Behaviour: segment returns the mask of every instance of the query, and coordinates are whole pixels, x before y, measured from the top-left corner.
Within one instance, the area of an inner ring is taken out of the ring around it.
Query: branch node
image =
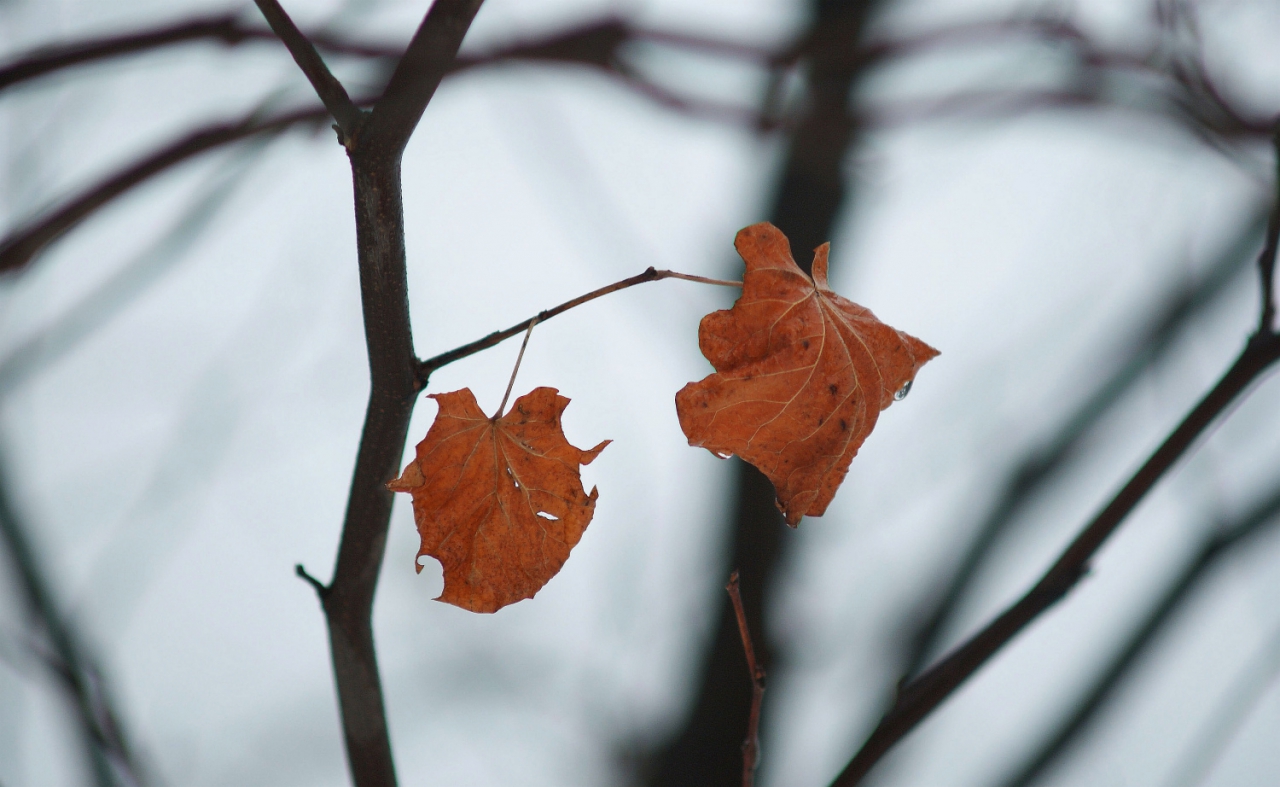
[[[331,72],[312,43],[297,27],[277,0],[254,0],[273,31],[286,47],[336,122],[340,143],[350,150],[364,114],[351,99],[343,86]]]
[[[322,603],[326,600],[330,591],[329,587],[307,572],[303,564],[300,563],[295,565],[295,572],[297,576],[311,585],[319,597]]]

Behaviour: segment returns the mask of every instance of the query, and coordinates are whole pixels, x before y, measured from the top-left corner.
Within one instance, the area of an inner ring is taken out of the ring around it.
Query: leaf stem
[[[526,332],[505,392],[502,400],[492,420],[496,422],[503,414],[512,389],[533,329],[539,318],[535,316],[530,322]]]
[[[598,298],[639,284],[671,278],[721,286],[742,287],[742,282],[709,278],[667,270],[659,270],[651,267],[639,274],[592,291],[547,310],[541,312],[504,330],[494,332],[480,339],[420,362],[418,368],[418,382],[420,389],[425,389],[429,377],[435,370],[494,346],[530,328],[537,322],[543,322],[568,310]]]

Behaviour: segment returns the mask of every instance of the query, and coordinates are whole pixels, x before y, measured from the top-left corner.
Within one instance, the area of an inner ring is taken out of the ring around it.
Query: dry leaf
[[[721,456],[735,454],[759,468],[772,482],[787,523],[794,527],[804,515],[819,516],[826,510],[859,447],[875,426],[879,411],[893,403],[896,392],[904,392],[924,363],[938,354],[932,347],[879,321],[870,311],[830,291],[827,280],[828,243],[815,250],[812,279],[799,269],[792,258],[786,237],[772,224],[760,223],[739,231],[734,245],[746,263],[743,293],[732,309],[713,312],[700,321],[699,347],[717,371],[701,381],[687,385],[675,396],[680,424],[691,445],[704,447]]]
[[[562,431],[561,416],[569,401],[552,388],[540,387],[516,400],[508,414],[492,420],[481,411],[470,389],[432,395],[440,407],[435,420],[401,477],[387,485],[390,490],[411,493],[417,526],[422,540],[419,556],[426,554],[439,560],[444,570],[444,590],[438,599],[475,612],[489,612],[534,595],[558,572],[592,519],[598,491],[584,492],[579,467],[590,463],[610,441],[583,452],[569,444]]]

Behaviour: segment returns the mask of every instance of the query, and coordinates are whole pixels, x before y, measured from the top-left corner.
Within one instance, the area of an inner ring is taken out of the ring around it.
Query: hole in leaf
[[[547,512],[538,512],[536,516],[552,521],[558,521],[559,518]]]

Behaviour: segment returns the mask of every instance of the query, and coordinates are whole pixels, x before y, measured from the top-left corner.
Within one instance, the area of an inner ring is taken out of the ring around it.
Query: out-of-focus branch
[[[266,38],[270,35],[267,31],[245,27],[234,13],[194,19],[154,29],[112,37],[91,39],[78,42],[43,47],[15,58],[0,69],[0,90],[42,76],[73,66],[149,51],[177,44],[202,40],[215,40],[227,45],[236,45],[246,40]]]
[[[622,56],[627,43],[653,42],[745,60],[776,70],[801,57],[832,57],[835,64],[877,64],[932,48],[1021,35],[1075,45],[1082,67],[1096,71],[1140,72],[1163,79],[1167,102],[1139,109],[1165,114],[1202,135],[1255,138],[1272,130],[1273,123],[1248,119],[1224,101],[1198,67],[1181,65],[1163,70],[1153,57],[1106,51],[1090,45],[1082,32],[1064,23],[1044,21],[970,23],[902,39],[840,48],[840,38],[815,38],[775,52],[716,39],[643,29],[612,18],[575,27],[540,39],[516,42],[487,52],[445,61],[426,60],[401,68],[398,87],[394,77],[386,91],[395,94],[371,134],[386,125],[393,106],[402,106],[406,117],[389,121],[401,127],[424,103],[444,75],[505,62],[563,63],[593,67],[617,78],[621,84],[676,112],[758,130],[788,129],[798,120],[748,106],[686,97],[647,78]],[[269,119],[253,116],[196,130],[101,182],[26,225],[10,232],[0,243],[0,273],[21,269],[47,244],[110,201],[157,174],[210,149],[298,123],[319,123],[326,113],[305,110]],[[1087,90],[1049,88],[1014,91],[964,91],[930,99],[901,100],[866,109],[855,119],[831,117],[829,122],[866,127],[893,125],[965,114],[991,115],[1060,107],[1108,106],[1122,99]],[[232,42],[267,37],[266,31],[252,29],[230,17],[218,17],[131,36],[80,44],[52,54],[28,58],[4,69],[10,80],[46,73],[64,66],[212,36]],[[354,44],[320,35],[312,38],[321,49],[389,60],[395,56],[393,48]]]
[[[1248,266],[1271,211],[1257,211],[1232,238],[1203,277],[1166,296],[1159,312],[1152,316],[1119,358],[1114,373],[1065,418],[1052,436],[1019,459],[998,487],[996,498],[949,576],[931,593],[932,599],[906,639],[902,679],[913,677],[942,645],[942,638],[991,549],[1011,527],[1020,511],[1067,463],[1095,425],[1165,353],[1182,330],[1225,292],[1229,283]]]
[[[289,51],[301,70],[311,83],[318,96],[335,120],[344,143],[356,130],[362,118],[362,112],[350,98],[346,90],[329,69],[312,43],[297,27],[277,0],[254,0],[272,29]]]
[[[894,702],[871,735],[833,782],[833,787],[853,787],[893,747],[1006,644],[1072,589],[1083,578],[1094,555],[1153,487],[1223,412],[1280,358],[1280,334],[1263,324],[1249,339],[1240,355],[1216,384],[1092,521],[1083,529],[1049,569],[1027,593],[977,633],[924,673],[902,685]],[[1260,278],[1265,285],[1268,270],[1275,265],[1276,242],[1269,240],[1262,257]],[[1269,227],[1280,227],[1280,181],[1276,181]],[[1275,154],[1280,157],[1280,143]]]
[[[1277,259],[1280,254],[1280,121],[1277,122],[1273,131],[1272,142],[1275,156],[1274,183],[1273,187],[1276,193],[1277,208],[1273,210],[1269,219],[1264,247],[1258,259],[1261,303],[1259,326],[1259,332],[1270,332],[1275,329],[1276,299],[1274,277]]]
[[[174,265],[206,228],[265,149],[272,137],[258,137],[258,145],[248,148],[220,168],[200,194],[166,233],[141,254],[127,263],[86,296],[67,309],[53,322],[0,358],[0,398],[77,346],[81,341],[131,303],[157,279]]]
[[[1280,629],[1274,631],[1262,650],[1236,679],[1213,714],[1200,740],[1183,751],[1181,756],[1171,772],[1170,787],[1197,787],[1207,780],[1229,745],[1239,732],[1250,715],[1270,692],[1270,687],[1280,675]]]
[[[0,90],[72,67],[144,53],[180,44],[212,41],[233,47],[246,42],[274,42],[278,40],[274,31],[248,24],[237,14],[222,14],[193,19],[152,29],[119,35],[44,46],[12,58],[7,65],[0,66]],[[324,33],[314,32],[306,36],[320,49],[330,53],[367,59],[395,59],[402,49],[402,45],[355,41]]]
[[[0,242],[0,274],[15,272],[25,267],[43,248],[101,208],[150,178],[205,152],[257,135],[277,133],[299,124],[321,124],[328,116],[328,111],[321,108],[308,108],[266,118],[254,113],[238,121],[210,126],[182,137],[147,155],[80,193],[52,211],[13,231]]]
[[[1234,522],[1220,527],[1205,542],[1143,619],[1132,631],[1124,643],[1045,739],[1001,785],[1005,787],[1029,787],[1049,771],[1096,718],[1099,712],[1177,614],[1193,596],[1201,580],[1222,560],[1257,536],[1280,525],[1280,487],[1276,487],[1259,503]]]
[[[105,681],[71,625],[58,608],[46,577],[27,534],[28,530],[9,495],[9,486],[2,462],[0,462],[0,538],[13,563],[34,628],[43,629],[52,652],[46,662],[54,670],[73,705],[83,747],[97,787],[118,787],[121,776],[132,786],[146,784],[144,774],[129,744]]]
[[[834,787],[853,787],[884,754],[981,667],[987,660],[1069,591],[1086,573],[1090,559],[1164,474],[1235,399],[1280,358],[1280,336],[1270,333],[1254,335],[1228,371],[1108,504],[1073,541],[1054,564],[1025,595],[957,649],[916,678],[903,685],[895,701],[871,736],[833,783]]]

